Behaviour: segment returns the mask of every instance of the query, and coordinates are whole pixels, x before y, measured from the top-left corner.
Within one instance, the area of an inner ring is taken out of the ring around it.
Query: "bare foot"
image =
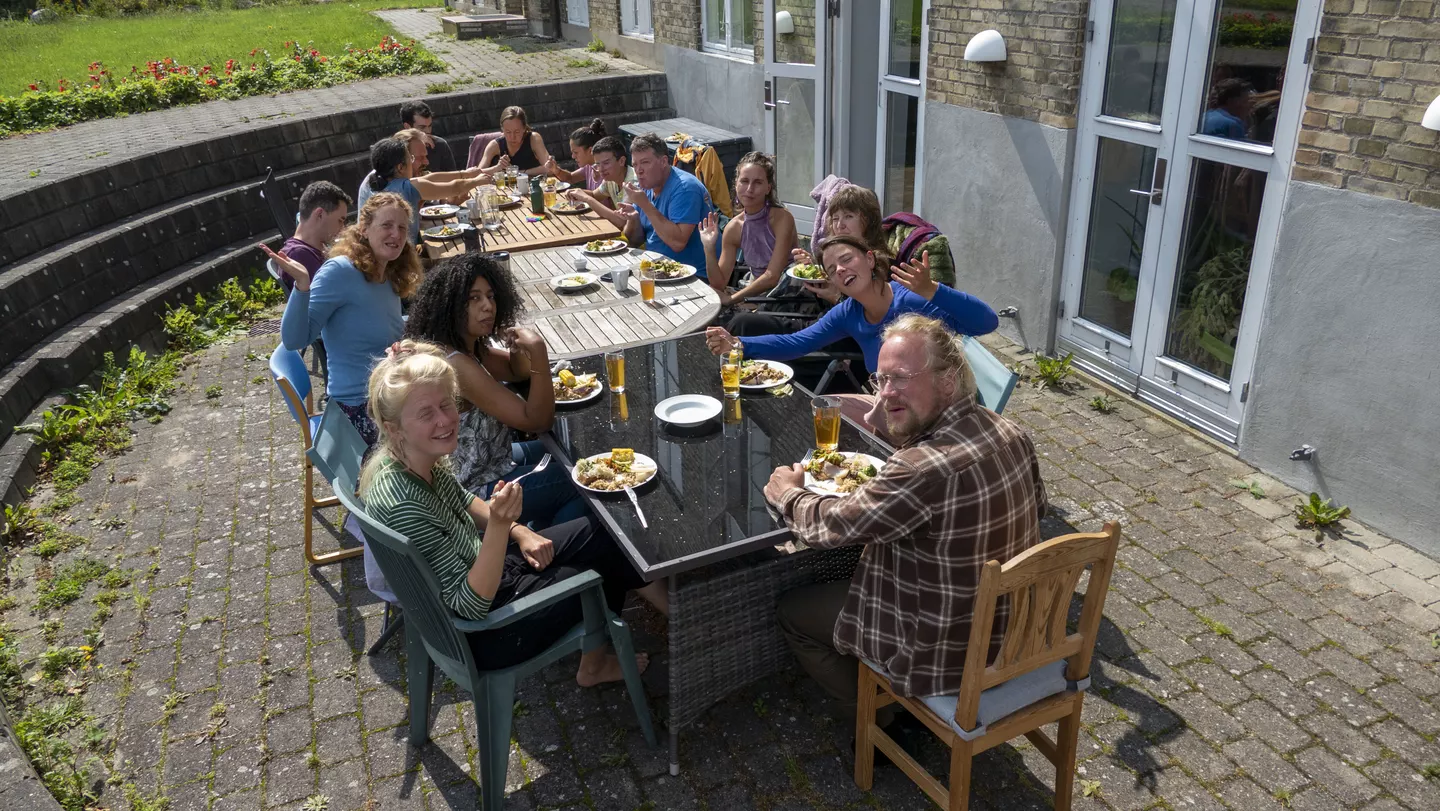
[[[592,687],[603,683],[623,681],[624,676],[619,659],[613,652],[605,655],[599,665],[593,669],[582,665],[581,669],[577,673],[577,683],[582,687]],[[645,671],[648,666],[649,656],[645,653],[638,653],[636,657],[636,662],[641,673]]]

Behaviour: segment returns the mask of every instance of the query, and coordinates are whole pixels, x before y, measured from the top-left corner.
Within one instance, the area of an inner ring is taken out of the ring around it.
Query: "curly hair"
[[[392,192],[377,192],[369,197],[359,212],[356,223],[346,228],[336,239],[329,253],[329,257],[346,257],[372,283],[388,281],[397,295],[403,299],[411,296],[422,281],[424,274],[417,251],[407,243],[397,258],[380,267],[365,234],[380,210],[389,207],[399,207],[406,213],[407,223],[415,214],[402,196]]]
[[[435,343],[482,356],[487,342],[477,340],[473,346],[466,346],[463,327],[467,319],[470,292],[476,280],[483,278],[490,284],[495,300],[495,320],[492,334],[499,334],[516,324],[524,311],[523,304],[511,277],[500,264],[490,257],[479,253],[468,253],[444,259],[431,268],[411,303],[405,331],[405,337]]]
[[[860,219],[862,224],[861,239],[868,244],[870,250],[882,251],[888,253],[887,243],[882,227],[883,214],[878,198],[873,190],[853,184],[841,187],[830,199],[827,209],[827,234],[834,231],[833,221],[843,212],[855,213]]]

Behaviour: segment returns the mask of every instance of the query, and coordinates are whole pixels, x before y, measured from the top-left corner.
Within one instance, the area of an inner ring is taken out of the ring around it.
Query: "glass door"
[[[885,215],[901,211],[918,212],[921,179],[917,169],[921,147],[922,73],[926,58],[926,44],[923,0],[882,0],[881,6],[879,108],[876,159],[876,189]]]
[[[1258,0],[1118,0],[1095,7],[1095,40],[1109,45],[1091,50],[1082,91],[1076,177],[1059,334],[1062,350],[1073,351],[1081,365],[1226,441],[1237,441],[1273,243],[1303,102],[1305,34],[1318,26],[1319,0],[1292,0],[1286,8],[1257,11],[1246,6]],[[1300,79],[1286,85],[1286,72]]]
[[[777,191],[781,200],[795,216],[801,233],[808,234],[813,230],[814,203],[809,194],[824,176],[826,161],[824,124],[826,120],[824,106],[827,95],[825,60],[827,53],[827,29],[825,13],[824,0],[765,0],[764,52],[766,133],[768,151],[775,155],[777,167]],[[777,15],[783,13],[788,17],[791,33],[777,34]]]

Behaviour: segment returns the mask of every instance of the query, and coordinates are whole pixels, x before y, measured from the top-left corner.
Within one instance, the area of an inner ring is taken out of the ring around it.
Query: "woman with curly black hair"
[[[447,353],[446,360],[456,371],[461,394],[469,407],[461,416],[457,450],[451,455],[458,480],[469,490],[485,498],[500,478],[512,479],[528,472],[545,452],[540,441],[515,442],[515,431],[540,432],[551,428],[555,410],[546,343],[535,331],[516,325],[523,308],[510,276],[497,262],[483,255],[470,253],[445,259],[432,268],[411,303],[405,336],[441,345]],[[583,516],[586,510],[563,467],[555,465],[527,479],[522,524],[541,520],[547,526]],[[528,396],[523,398],[503,384],[531,379]]]

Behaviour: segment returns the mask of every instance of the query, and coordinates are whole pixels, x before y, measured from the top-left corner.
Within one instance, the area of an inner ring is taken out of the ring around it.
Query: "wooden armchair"
[[[1111,521],[1100,533],[1076,533],[1041,543],[1002,565],[996,560],[986,563],[978,587],[963,678],[958,696],[904,697],[895,694],[885,673],[865,660],[859,664],[855,781],[862,790],[871,789],[875,748],[880,749],[940,806],[955,811],[968,809],[972,756],[1023,734],[1056,766],[1055,809],[1063,811],[1070,809],[1083,697],[1089,685],[1090,663],[1120,538],[1120,524]],[[950,787],[948,791],[875,724],[876,709],[897,702],[932,730],[951,748]],[[1009,619],[1002,646],[993,664],[985,666],[999,597],[1011,597]],[[1067,633],[1068,608],[1079,578],[1087,566],[1091,571],[1077,632]],[[1058,737],[1052,742],[1039,728],[1059,720]]]

